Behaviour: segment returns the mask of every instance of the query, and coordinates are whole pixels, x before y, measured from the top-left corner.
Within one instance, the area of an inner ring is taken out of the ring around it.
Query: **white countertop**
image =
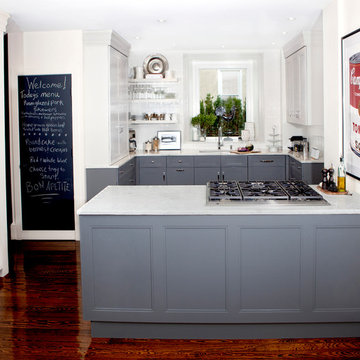
[[[301,155],[288,150],[284,150],[280,152],[270,152],[265,149],[258,149],[256,148],[253,150],[260,151],[259,153],[249,153],[237,154],[233,153],[228,149],[217,150],[214,145],[214,148],[187,149],[179,150],[162,150],[157,152],[151,151],[152,152],[147,152],[140,150],[135,151],[137,152],[132,152],[128,155],[114,164],[109,167],[118,167],[122,165],[132,158],[136,156],[194,156],[217,155],[230,155],[234,156],[255,155],[289,155],[295,159],[302,163],[320,163],[324,162],[323,158],[317,159],[311,159],[311,158],[304,160]]]
[[[325,200],[329,201],[329,205],[307,205],[306,203],[281,205],[267,202],[263,203],[255,202],[238,202],[227,205],[207,204],[206,197],[206,185],[196,185],[176,186],[168,185],[162,186],[158,185],[156,186],[109,186],[102,191],[78,210],[78,215],[257,215],[287,215],[302,214],[306,215],[313,214],[360,214],[360,194],[346,195],[328,195],[322,194]]]

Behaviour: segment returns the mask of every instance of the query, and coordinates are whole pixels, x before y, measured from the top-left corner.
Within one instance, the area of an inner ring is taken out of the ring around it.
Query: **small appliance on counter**
[[[135,130],[130,129],[129,132],[129,151],[132,152],[136,151],[137,146],[136,139]]]
[[[291,143],[291,145],[292,146],[288,147],[291,151],[298,152],[303,152],[304,141],[307,141],[307,139],[302,136],[293,136],[289,139]]]

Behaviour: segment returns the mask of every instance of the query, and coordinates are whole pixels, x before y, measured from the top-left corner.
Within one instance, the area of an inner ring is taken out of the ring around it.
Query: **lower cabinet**
[[[194,185],[194,160],[193,156],[168,156],[167,159],[167,185]]]
[[[194,181],[195,185],[205,185],[208,181],[220,179],[221,155],[206,155],[204,156],[198,156],[194,157]]]
[[[136,158],[133,158],[127,162],[119,168],[119,177],[118,184],[121,185],[136,185]]]
[[[222,155],[221,158],[221,178],[225,180],[247,181],[248,177],[248,157],[245,155],[234,156],[230,156]]]
[[[83,280],[83,305],[85,319],[102,325],[108,321],[110,327],[116,327],[116,323],[143,323],[173,324],[177,336],[188,337],[184,324],[228,324],[230,328],[216,335],[227,336],[233,324],[276,324],[323,323],[326,328],[331,323],[360,322],[360,262],[359,215],[293,215],[173,216],[80,216],[81,250],[81,268]],[[125,327],[121,337],[130,337]],[[113,337],[120,336],[114,331]]]
[[[87,168],[86,171],[87,197],[87,201],[88,201],[106,187],[110,185],[119,185],[119,176],[117,168]]]
[[[253,155],[248,157],[248,181],[259,181],[282,180],[286,180],[286,155]]]
[[[145,157],[139,157],[139,185],[167,185],[166,166],[166,156],[147,156]]]
[[[316,163],[310,162],[306,163],[302,163],[292,157],[289,157],[289,180],[302,180],[309,184],[319,184],[322,180],[322,175],[321,171],[325,165],[322,163]]]

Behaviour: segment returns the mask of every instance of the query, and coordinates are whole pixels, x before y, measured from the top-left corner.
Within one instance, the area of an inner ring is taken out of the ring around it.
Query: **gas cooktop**
[[[228,181],[211,181],[207,183],[207,189],[208,199],[210,202],[225,201],[244,201],[265,200],[294,201],[298,202],[301,201],[322,202],[326,203],[322,196],[304,182],[300,180],[282,181],[240,181],[230,180]]]

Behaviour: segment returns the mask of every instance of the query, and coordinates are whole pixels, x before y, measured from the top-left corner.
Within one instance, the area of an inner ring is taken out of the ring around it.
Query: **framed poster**
[[[360,180],[360,28],[342,38],[342,72],[343,94],[343,125],[342,150],[348,175],[350,175]]]
[[[157,136],[159,139],[159,150],[180,150],[181,148],[181,132],[177,130],[172,131],[171,130],[167,131],[158,131]]]

